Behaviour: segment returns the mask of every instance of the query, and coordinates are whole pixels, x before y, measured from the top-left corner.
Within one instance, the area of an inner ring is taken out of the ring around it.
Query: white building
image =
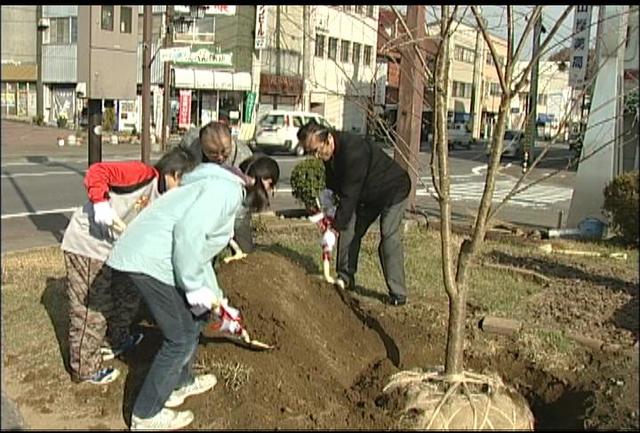
[[[538,133],[544,138],[550,138],[555,135],[561,122],[567,114],[571,112],[571,89],[569,85],[569,68],[561,66],[558,62],[548,61],[540,61],[539,66],[537,112]],[[525,120],[527,113],[527,109],[529,93],[529,85],[527,85],[520,94],[516,96],[512,102],[511,128],[518,129],[525,129]],[[521,61],[516,64],[514,76],[518,76],[523,69],[527,66],[528,62]],[[513,107],[518,107],[517,113],[514,113]]]
[[[333,126],[341,130],[361,134],[366,134],[367,109],[374,87],[376,60],[378,17],[378,5],[354,5],[352,6],[314,6],[311,14],[314,25],[314,46],[310,80],[311,84],[311,110],[323,114]]]

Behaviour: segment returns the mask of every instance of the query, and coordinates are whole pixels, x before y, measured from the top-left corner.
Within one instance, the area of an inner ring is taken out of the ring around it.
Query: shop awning
[[[252,79],[251,78],[251,74],[247,72],[237,72],[233,74],[233,90],[238,91],[247,91],[251,90]]]
[[[176,88],[191,89],[195,88],[194,70],[191,68],[174,68],[174,87]]]
[[[213,71],[213,88],[220,90],[233,90],[233,73],[229,72]]]
[[[246,72],[239,72],[235,73],[208,69],[188,68],[174,68],[174,88],[198,89],[221,90],[229,90],[246,91],[251,90],[252,79],[250,73]]]
[[[195,81],[195,89],[214,89],[214,76],[213,71],[209,70],[199,69],[194,69]]]

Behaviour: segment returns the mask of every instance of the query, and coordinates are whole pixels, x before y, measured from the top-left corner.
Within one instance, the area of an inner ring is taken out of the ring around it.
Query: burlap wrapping
[[[399,429],[458,430],[464,429],[485,430],[489,429],[522,430],[534,430],[534,417],[525,399],[513,388],[503,383],[499,377],[481,375],[467,371],[456,377],[447,377],[439,370],[424,372],[414,371],[402,371],[394,375],[384,390],[385,393],[398,392],[400,397],[406,401],[398,425]]]

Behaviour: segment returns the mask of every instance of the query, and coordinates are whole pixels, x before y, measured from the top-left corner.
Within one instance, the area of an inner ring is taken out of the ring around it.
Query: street
[[[2,252],[55,244],[59,242],[73,210],[87,199],[82,182],[87,163],[78,156],[54,159],[42,158],[36,160],[6,159],[3,151],[1,182],[2,200]],[[551,179],[534,186],[513,198],[498,215],[499,220],[538,228],[556,227],[559,211],[567,212],[571,200],[574,172],[564,171]],[[458,220],[469,219],[475,213],[482,193],[486,171],[486,158],[483,148],[477,147],[468,150],[453,150],[450,155],[451,189],[454,217]],[[281,177],[276,196],[272,202],[272,210],[277,211],[300,208],[291,195],[289,180],[291,171],[302,158],[274,155],[281,167]],[[420,210],[438,219],[439,212],[434,195],[435,191],[431,182],[429,165],[430,153],[420,152],[420,171],[422,183],[418,185],[416,202]],[[516,182],[521,172],[518,163],[503,161],[503,168],[496,182],[494,202],[502,200]],[[544,175],[566,160],[567,152],[559,144],[550,153],[550,160],[557,159],[557,164],[547,164],[531,173],[533,179]],[[122,156],[111,154],[107,159],[138,159],[134,152],[121,152]],[[156,153],[152,158],[152,162],[158,158]]]

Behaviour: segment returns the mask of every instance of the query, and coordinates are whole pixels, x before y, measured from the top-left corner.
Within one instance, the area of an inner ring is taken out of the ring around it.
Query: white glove
[[[207,288],[202,288],[197,290],[193,291],[186,292],[186,297],[188,302],[191,307],[191,310],[194,315],[199,316],[211,310],[216,297],[212,291]]]
[[[108,201],[103,201],[93,204],[94,216],[94,221],[98,224],[100,224],[108,226],[112,226],[115,218],[116,220],[118,217],[115,211],[113,210]]]
[[[336,243],[336,235],[334,231],[330,229],[327,229],[323,234],[321,244],[323,251],[327,252],[331,252],[333,249]]]
[[[243,332],[242,318],[239,310],[228,305],[228,301],[225,297],[215,311],[215,313],[218,317],[219,321],[217,325],[217,330],[219,331],[228,333],[234,335],[239,335]]]

